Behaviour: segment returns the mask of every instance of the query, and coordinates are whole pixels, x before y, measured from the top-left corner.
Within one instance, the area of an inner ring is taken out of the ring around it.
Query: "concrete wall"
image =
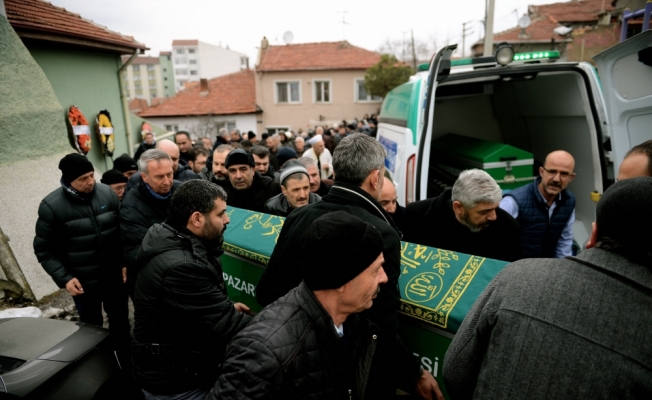
[[[356,79],[364,79],[365,70],[350,70],[340,71],[332,70],[330,71],[309,71],[256,73],[256,100],[264,112],[257,117],[262,123],[257,124],[258,133],[262,133],[269,127],[288,127],[294,130],[312,128],[322,119],[322,123],[360,118],[365,114],[378,113],[383,101],[358,101],[355,95]],[[297,104],[276,103],[275,85],[276,81],[296,81],[300,81],[301,93],[301,102]],[[321,80],[326,79],[331,81],[331,103],[320,103],[314,102],[314,89],[313,80]]]
[[[200,78],[211,79],[220,76],[240,71],[241,69],[241,57],[247,57],[245,54],[233,51],[228,49],[199,42],[199,64]]]
[[[172,55],[160,55],[159,58],[161,69],[162,80],[163,88],[163,97],[172,97],[176,92],[175,88],[174,75],[172,60]]]
[[[213,141],[216,138],[217,130],[214,125],[223,122],[235,123],[236,128],[244,132],[251,131],[256,132],[256,117],[260,118],[260,114],[237,114],[232,115],[205,117],[148,117],[147,120],[161,127],[165,127],[165,125],[177,125],[179,130],[185,130],[191,133],[191,136],[195,139],[199,137],[204,137],[203,132],[210,131],[210,136]]]
[[[34,255],[32,246],[38,206],[43,197],[59,186],[60,172],[57,167],[61,157],[72,151],[67,136],[63,110],[48,79],[10,26],[6,18],[0,16],[0,114],[0,208],[0,225],[9,240],[9,244],[30,287],[37,299],[52,293],[58,289],[49,276],[45,273]]]
[[[43,71],[53,88],[60,103],[66,111],[70,105],[77,105],[91,125],[92,135],[92,148],[88,156],[95,168],[104,171],[112,168],[112,158],[103,155],[99,140],[94,133],[94,121],[99,111],[105,109],[109,111],[114,128],[115,144],[114,158],[128,151],[123,111],[120,96],[118,70],[122,64],[118,54],[106,53],[90,50],[77,50],[51,44],[41,44],[27,41],[26,46],[31,54]]]

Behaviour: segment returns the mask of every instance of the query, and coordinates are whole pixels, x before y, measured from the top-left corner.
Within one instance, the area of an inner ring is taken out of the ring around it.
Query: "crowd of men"
[[[106,312],[115,349],[147,399],[239,399],[243,398],[392,399],[398,387],[426,399],[444,399],[434,376],[423,369],[398,334],[399,285],[401,240],[510,262],[479,298],[455,336],[445,360],[444,377],[451,398],[547,398],[551,397],[594,398],[644,398],[652,392],[649,308],[652,304],[652,257],[648,249],[652,238],[652,140],[632,148],[621,164],[616,183],[601,196],[587,249],[576,255],[572,245],[575,198],[567,188],[575,176],[573,156],[565,151],[550,152],[539,168],[539,175],[533,182],[506,194],[484,170],[464,170],[451,188],[437,197],[400,206],[395,187],[384,171],[385,149],[369,132],[347,125],[335,141],[333,130],[317,127],[312,134],[274,134],[258,140],[256,134],[221,130],[217,141],[199,140],[194,146],[188,132],[177,132],[174,141],[146,136],[138,151],[137,161],[124,154],[95,182],[93,165],[81,154],[69,154],[60,161],[61,186],[46,197],[39,206],[34,249],[40,263],[58,285],[70,292],[83,322],[102,326],[102,308]],[[224,232],[229,222],[227,206],[286,217],[276,245],[256,289],[256,301],[265,308],[254,317],[247,305],[229,301],[220,260]],[[128,297],[132,298],[136,315],[133,336],[129,334]],[[598,364],[615,368],[608,376]],[[332,154],[327,143],[336,141]]]

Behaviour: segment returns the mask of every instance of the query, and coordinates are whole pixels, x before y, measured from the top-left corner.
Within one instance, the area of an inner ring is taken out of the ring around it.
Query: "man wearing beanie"
[[[433,376],[421,368],[412,351],[407,349],[398,335],[400,296],[398,285],[400,273],[400,235],[391,218],[378,202],[384,181],[384,164],[386,152],[381,144],[366,134],[356,133],[348,136],[341,141],[334,153],[333,164],[335,175],[335,184],[321,201],[294,210],[286,219],[273,252],[256,288],[256,300],[263,306],[270,304],[301,283],[301,273],[299,261],[317,260],[340,246],[350,246],[344,239],[333,246],[314,246],[312,255],[303,258],[297,257],[296,248],[305,232],[311,230],[311,223],[328,212],[343,211],[374,226],[383,237],[384,269],[388,278],[388,284],[384,286],[372,308],[362,312],[361,317],[371,321],[381,330],[368,382],[368,399],[385,399],[394,398],[397,388],[414,392],[423,398],[431,399],[433,390],[438,396],[441,392]]]
[[[109,186],[114,192],[118,197],[119,201],[123,200],[125,189],[128,179],[122,172],[116,169],[106,171],[102,176],[101,183]]]
[[[227,203],[230,206],[258,212],[264,212],[264,205],[266,201],[281,192],[280,184],[270,177],[264,176],[255,170],[255,164],[252,154],[242,149],[238,148],[233,150],[227,155],[225,163],[231,185],[225,188],[228,194]]]
[[[322,399],[326,400],[349,399],[363,399],[367,393],[367,378],[379,331],[375,325],[355,314],[371,307],[387,278],[383,268],[383,238],[373,226],[343,211],[326,214],[314,221],[302,239],[299,250],[299,258],[305,261],[301,270],[303,282],[283,297],[261,311],[248,326],[235,336],[228,348],[222,368],[222,373],[207,399]],[[324,246],[333,250],[319,257],[313,257],[314,248]]]
[[[113,161],[113,168],[119,171],[124,174],[124,175],[128,180],[132,176],[138,171],[138,167],[136,161],[125,153],[120,156]]]
[[[126,274],[118,223],[119,199],[109,186],[95,182],[93,165],[82,155],[74,153],[66,156],[59,162],[59,168],[62,172],[61,186],[45,197],[40,204],[33,247],[38,261],[59,287],[64,288],[71,294],[82,322],[103,326],[102,307],[109,318],[109,329],[117,350],[127,351],[130,343],[127,301],[127,293],[124,287]]]
[[[596,218],[586,250],[573,257],[562,259],[525,259],[508,265],[494,279],[480,296],[464,320],[447,351],[443,372],[447,390],[452,399],[484,398],[489,399],[652,399],[652,280],[652,177],[638,177],[617,182],[605,191],[596,208]]]
[[[281,193],[269,199],[264,206],[265,213],[286,217],[295,209],[321,200],[320,196],[310,192],[310,182],[308,172],[304,166],[299,162],[295,160],[289,160],[280,173]]]

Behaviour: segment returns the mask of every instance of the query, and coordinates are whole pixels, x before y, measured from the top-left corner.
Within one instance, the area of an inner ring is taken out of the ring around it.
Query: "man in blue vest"
[[[561,258],[572,255],[572,245],[573,237],[572,226],[575,219],[575,198],[571,192],[566,189],[575,176],[574,170],[575,162],[571,154],[562,150],[557,150],[547,155],[543,165],[539,169],[540,176],[532,183],[514,190],[506,194],[500,203],[500,207],[511,215],[519,222],[521,230],[521,245],[524,256],[528,258]]]

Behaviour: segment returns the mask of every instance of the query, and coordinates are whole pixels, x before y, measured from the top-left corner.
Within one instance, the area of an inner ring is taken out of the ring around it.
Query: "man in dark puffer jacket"
[[[103,326],[102,305],[109,318],[109,328],[117,350],[128,349],[129,341],[129,330],[127,298],[124,282],[126,276],[118,223],[119,203],[118,198],[109,186],[95,182],[93,165],[82,155],[74,153],[66,156],[60,161],[59,168],[62,172],[61,186],[43,199],[39,207],[34,242],[34,251],[43,268],[60,288],[64,288],[72,295],[82,322]]]
[[[325,214],[313,222],[304,237],[298,258],[311,261],[302,269],[303,283],[259,313],[248,327],[235,336],[227,351],[222,371],[209,398],[217,400],[232,399],[364,399],[378,331],[374,325],[351,314],[370,308],[382,285],[388,281],[383,268],[383,238],[373,226],[342,211]],[[317,258],[312,257],[315,247],[324,246],[332,250]]]
[[[321,200],[320,196],[310,192],[310,184],[308,172],[304,166],[299,162],[295,160],[291,160],[286,162],[280,174],[280,180],[282,193],[271,198],[264,204],[264,212],[271,214],[286,217],[295,209]]]
[[[134,343],[132,350],[132,360],[135,380],[145,392],[146,398],[203,399],[218,376],[220,364],[227,344],[235,334],[243,328],[251,318],[242,312],[249,312],[248,307],[240,303],[233,304],[228,297],[220,261],[223,232],[229,222],[226,212],[226,194],[220,187],[204,180],[193,180],[182,184],[172,197],[165,224],[155,224],[144,238],[136,263],[142,268],[138,277],[134,302],[135,312]]]
[[[134,189],[125,195],[120,211],[120,229],[127,266],[129,293],[133,300],[134,297],[135,284],[139,268],[135,261],[143,239],[150,227],[165,220],[171,197],[181,183],[173,179],[173,164],[169,156],[163,151],[156,149],[145,151],[139,162],[141,171],[138,175],[144,176]]]

